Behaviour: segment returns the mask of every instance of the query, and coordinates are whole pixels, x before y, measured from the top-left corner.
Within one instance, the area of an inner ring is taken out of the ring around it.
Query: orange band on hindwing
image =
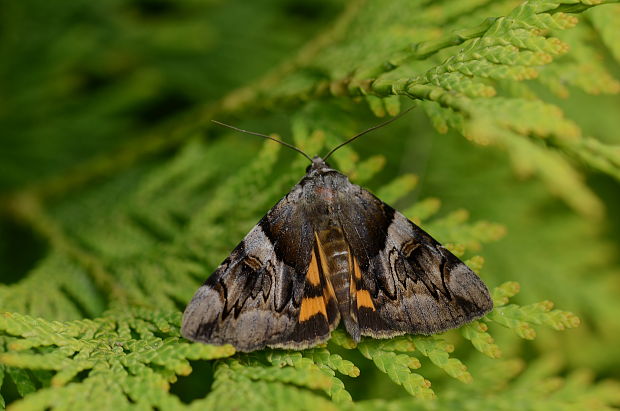
[[[306,321],[317,314],[322,314],[327,320],[327,311],[324,298],[322,295],[309,297],[305,296],[302,298],[299,317],[300,322]],[[310,262],[306,276],[306,281],[307,283],[305,287],[306,290],[320,289],[321,285],[321,277],[320,270],[314,250],[313,250]]]
[[[303,298],[301,304],[299,319],[300,322],[306,321],[315,315],[321,314],[327,318],[327,314],[324,300],[322,296],[317,297]]]
[[[321,285],[321,281],[319,267],[316,256],[314,250],[313,250],[309,267],[306,276],[306,280],[313,286],[317,287]]]
[[[375,307],[372,301],[370,294],[367,290],[361,289],[357,289],[357,285],[355,294],[357,306],[358,309],[362,307],[372,309],[370,310],[375,311]],[[359,279],[360,283],[362,278],[360,269],[356,258],[353,257],[353,277],[352,284],[357,283]]]

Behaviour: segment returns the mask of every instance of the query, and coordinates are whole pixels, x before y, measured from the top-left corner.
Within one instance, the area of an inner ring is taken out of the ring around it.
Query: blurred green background
[[[252,158],[262,141],[216,129],[205,122],[210,116],[261,132],[277,132],[290,140],[292,118],[305,111],[310,119],[318,106],[342,120],[344,133],[361,130],[378,121],[363,102],[279,100],[275,107],[258,99],[233,112],[226,112],[226,98],[291,60],[304,45],[326,32],[350,4],[339,0],[176,0],[117,0],[48,2],[43,0],[3,1],[0,5],[0,197],[3,203],[0,218],[0,282],[8,287],[22,285],[51,250],[44,223],[23,219],[20,200],[33,193],[69,233],[82,219],[104,225],[110,216],[106,205],[133,189],[141,177],[188,149],[188,141],[197,138],[218,149],[222,181]],[[402,173],[414,173],[421,178],[415,191],[394,206],[398,208],[430,196],[442,200],[442,216],[464,207],[474,220],[489,220],[506,226],[507,236],[480,251],[486,261],[482,276],[490,287],[511,280],[521,283],[522,291],[515,301],[525,304],[548,299],[581,317],[581,327],[561,333],[543,330],[536,341],[523,343],[499,331],[493,334],[507,354],[533,360],[547,356],[554,358],[558,375],[577,369],[589,369],[597,379],[620,378],[620,190],[619,180],[575,162],[589,188],[602,200],[607,213],[600,219],[585,217],[572,210],[536,178],[520,178],[513,170],[504,150],[474,144],[453,131],[440,136],[420,108],[403,119],[354,143],[362,159],[379,154],[386,157],[386,167],[367,184],[374,189]],[[614,146],[620,144],[620,96],[588,94],[572,86],[568,97],[558,98],[534,83],[532,87],[547,101],[557,105],[582,129],[582,133]],[[468,19],[446,18],[446,25],[504,14],[519,2],[465,2]],[[94,290],[90,303],[77,301],[86,316],[95,316],[105,309],[107,298]],[[598,38],[591,38],[609,72],[620,79],[620,66]],[[374,388],[367,378],[356,390],[359,398],[387,393],[382,386]],[[303,69],[305,80],[326,75],[310,65]],[[212,253],[221,260],[239,236]],[[246,230],[262,211],[253,210],[241,230]],[[344,74],[358,64],[353,59],[348,67],[338,67]],[[234,203],[225,219],[237,218]],[[14,308],[0,299],[0,309]],[[280,171],[290,172],[286,164],[278,164]],[[278,85],[278,73],[269,81]]]

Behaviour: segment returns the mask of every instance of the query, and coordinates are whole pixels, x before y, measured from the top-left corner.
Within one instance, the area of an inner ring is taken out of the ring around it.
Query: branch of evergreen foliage
[[[313,154],[334,146],[358,130],[353,102],[364,102],[377,117],[399,113],[404,97],[416,102],[439,133],[455,130],[476,144],[504,148],[514,171],[521,176],[537,175],[552,192],[584,216],[601,218],[603,204],[586,183],[580,165],[620,180],[620,148],[597,136],[585,136],[580,122],[563,112],[561,100],[576,92],[593,95],[620,93],[612,64],[620,64],[620,6],[613,0],[527,1],[515,7],[512,1],[421,2],[368,0],[350,2],[330,28],[322,31],[293,56],[262,77],[202,107],[192,107],[141,136],[53,178],[43,179],[2,198],[1,210],[39,235],[46,245],[42,256],[19,282],[0,285],[0,407],[4,408],[7,389],[11,394],[9,410],[70,409],[241,409],[250,404],[256,409],[366,409],[510,409],[519,403],[525,409],[607,409],[620,403],[618,382],[598,380],[586,370],[570,369],[548,347],[549,355],[520,360],[516,341],[535,339],[537,328],[562,330],[579,326],[579,318],[547,301],[524,305],[509,301],[520,291],[517,282],[506,282],[493,289],[494,310],[483,318],[448,333],[430,336],[402,336],[387,340],[363,339],[357,346],[343,330],[336,330],[327,345],[303,351],[265,350],[249,354],[235,353],[233,348],[190,343],[179,336],[180,310],[200,283],[270,207],[300,178],[307,163],[299,157],[283,164],[280,145],[267,142],[258,152],[244,151],[212,131],[203,136],[211,118],[243,117],[294,109],[290,121],[296,145]],[[470,220],[466,209],[437,216],[441,203],[438,198],[423,198],[402,211],[478,272],[483,269],[482,244],[500,239],[506,231],[502,224]],[[333,157],[334,165],[356,183],[368,185],[387,203],[403,202],[416,187],[418,177],[405,173],[387,182],[381,172],[386,161],[379,149],[370,157],[359,156],[354,146],[346,146]],[[213,367],[212,384],[204,382],[200,398],[188,400],[174,392],[180,377],[193,379],[192,371],[206,360]],[[350,387],[364,377],[398,395],[393,398],[362,397]],[[110,95],[124,102],[126,88],[119,84]],[[594,282],[586,291],[599,294],[603,281]],[[501,277],[482,272],[487,284]],[[172,148],[179,148],[169,159],[162,155]]]

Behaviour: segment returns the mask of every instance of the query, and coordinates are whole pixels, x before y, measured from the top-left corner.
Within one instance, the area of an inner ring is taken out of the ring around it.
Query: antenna
[[[290,144],[275,138],[268,135],[263,134],[242,129],[214,120],[210,120],[219,125],[241,132],[247,134],[258,136],[277,142],[298,152],[308,159],[311,163],[313,159],[300,149]]]
[[[365,134],[387,125],[397,120],[412,110],[416,106],[414,105],[396,116],[386,121],[365,130],[359,133],[338,145],[327,153],[323,160],[327,160],[335,151],[346,145]],[[243,133],[257,136],[274,141],[294,150],[301,154],[311,162],[313,161],[312,158],[300,149],[291,144],[285,142],[268,135],[246,130],[227,124],[214,120],[210,120],[217,124]]]
[[[337,150],[363,135],[382,127],[387,125],[395,121],[403,116],[412,110],[416,106],[414,105],[396,116],[386,121],[381,123],[361,132],[345,141],[334,148],[328,152],[326,156],[322,159],[326,161],[328,157],[329,157]]]

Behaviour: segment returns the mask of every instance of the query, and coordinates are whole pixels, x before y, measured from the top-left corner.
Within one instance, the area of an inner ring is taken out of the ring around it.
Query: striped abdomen
[[[359,336],[359,330],[352,299],[355,294],[355,286],[353,276],[353,256],[351,255],[349,246],[340,227],[333,226],[317,233],[318,241],[320,252],[320,258],[325,260],[322,264],[328,269],[324,270],[325,278],[331,285],[336,298],[341,318],[343,320],[348,331],[354,336],[355,330]]]

